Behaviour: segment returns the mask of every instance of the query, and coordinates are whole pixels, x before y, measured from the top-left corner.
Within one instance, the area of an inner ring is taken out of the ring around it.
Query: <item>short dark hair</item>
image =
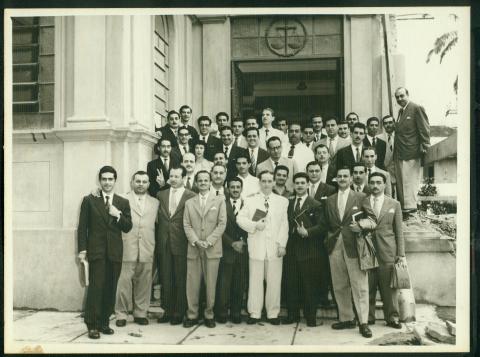
[[[208,174],[206,175],[210,178],[208,179],[211,180],[210,173],[208,171],[204,170],[201,170],[197,172],[194,177],[194,182],[197,182],[198,180],[199,173],[200,174]]]
[[[315,113],[311,115],[310,120],[310,121],[314,122],[313,121],[314,118],[318,118],[318,117],[322,119],[322,123],[323,121],[323,116],[320,114],[315,114]]]
[[[271,142],[277,140],[281,142],[279,143],[282,143],[281,139],[277,136],[273,136],[268,139],[266,145],[268,149],[269,147],[269,146]]]
[[[409,93],[407,88],[401,86],[397,88],[394,93],[395,93],[400,90],[403,89],[404,89],[407,96],[409,96]]]
[[[215,117],[216,121],[217,121],[220,116],[226,116],[227,118],[227,122],[229,119],[229,115],[225,112],[218,112]]]
[[[246,137],[250,131],[256,131],[256,132],[259,137],[259,129],[255,127],[251,127],[249,128],[248,128],[244,131],[245,135],[244,133],[245,137]]]
[[[224,169],[226,172],[226,167],[224,165],[218,164],[214,164],[211,169],[211,173],[215,167],[220,167]]]
[[[370,150],[374,151],[375,154],[377,154],[376,149],[374,146],[364,146],[362,149],[362,156],[363,154],[366,150]]]
[[[260,172],[258,176],[259,180],[261,180],[263,175],[266,174],[271,174],[273,177],[274,173],[269,170],[264,170]]]
[[[357,128],[363,129],[364,132],[366,132],[366,128],[365,124],[358,122],[356,122],[352,127],[352,133],[354,129]]]
[[[147,175],[147,177],[149,177],[147,172],[142,170],[139,170],[135,172],[132,176],[132,181],[133,181],[136,175]]]
[[[313,129],[313,125],[312,122],[304,122],[302,128],[302,130],[304,130],[308,128]]]
[[[160,149],[161,143],[164,141],[168,141],[172,146],[172,142],[171,139],[164,137],[160,137],[162,138],[158,139],[157,143],[154,147],[154,153],[158,155],[160,155]]]
[[[293,126],[299,126],[301,131],[303,130],[303,126],[300,122],[294,121],[295,122],[290,122],[288,125],[288,129],[292,128],[290,127]]]
[[[328,147],[324,144],[319,144],[315,147],[314,151],[315,155],[317,153],[317,149],[319,148],[323,148],[327,149],[327,153],[328,151]]]
[[[247,163],[251,163],[251,161],[250,157],[247,153],[247,152],[244,151],[242,152],[238,155],[237,154],[236,161],[237,164],[238,160],[238,159],[243,158],[245,158],[247,161]]]
[[[351,165],[351,171],[353,175],[353,171],[355,167],[362,167],[366,170],[364,171],[367,172],[367,169],[364,163],[362,162],[356,162]]]
[[[186,168],[184,166],[178,165],[173,166],[175,167],[170,168],[170,173],[172,170],[176,170],[178,169],[182,170],[182,174],[181,172],[182,177],[185,177],[187,173]]]
[[[200,125],[200,122],[203,121],[208,121],[210,126],[212,122],[212,121],[208,116],[202,115],[204,116],[200,116],[197,120],[197,124]]]
[[[370,125],[371,122],[373,121],[377,121],[378,124],[380,124],[380,121],[378,117],[371,117],[367,119],[367,126]]]
[[[315,161],[310,161],[306,166],[306,171],[308,171],[309,167],[312,166],[320,166],[320,163],[319,162],[314,160]]]
[[[192,112],[192,108],[188,105],[184,104],[186,105],[182,105],[179,109],[179,113],[180,112],[184,109],[190,109],[190,112]]]
[[[241,187],[243,188],[243,181],[240,177],[236,176],[237,177],[233,177],[229,179],[227,183],[227,187],[231,186],[230,185],[230,183],[235,182],[240,182]]]
[[[180,126],[182,127],[179,127],[177,132],[180,133],[181,130],[185,130],[189,133],[190,133],[189,129],[185,126]]]
[[[221,133],[226,130],[228,130],[232,132],[233,134],[233,130],[230,126],[226,125],[224,127],[223,125],[220,129],[220,133]]]
[[[267,110],[270,111],[272,116],[274,117],[275,115],[275,113],[273,109],[269,107],[265,107],[267,108],[263,108],[262,111],[263,114],[263,111]]]
[[[231,120],[232,126],[234,122],[241,122],[244,126],[244,122],[242,118],[236,117]]]
[[[343,170],[348,170],[351,176],[352,174],[352,172],[353,168],[345,165],[343,166],[339,166],[341,167],[336,168],[336,173],[338,176],[338,171]]]
[[[342,120],[339,120],[338,125],[343,125],[344,124],[348,125],[348,121],[344,119],[340,119]]]
[[[310,181],[310,179],[307,173],[303,172],[297,172],[293,177],[293,181],[294,183],[297,178],[305,178],[308,184]]]
[[[223,151],[219,151],[215,153],[214,153],[213,157],[214,157],[218,154],[222,154],[224,157],[225,159],[226,157],[226,156],[224,152]]]
[[[386,177],[383,173],[379,172],[375,172],[371,173],[368,179],[369,181],[372,177],[377,176],[378,176],[382,178],[383,179],[383,183],[386,183]]]
[[[180,114],[175,110],[170,110],[167,114],[167,121],[172,115],[177,114],[180,118]]]
[[[347,118],[351,115],[355,115],[358,120],[359,118],[359,117],[357,113],[352,111],[353,112],[349,112],[345,117],[345,120],[347,120]]]
[[[338,119],[336,117],[332,116],[328,117],[325,121],[324,120],[325,124],[330,121],[334,120],[337,125],[338,123]]]
[[[394,122],[396,120],[392,117],[394,116],[389,115],[385,115],[382,119],[382,123],[384,123],[387,118],[392,118]]]
[[[205,150],[206,149],[207,145],[205,141],[201,140],[197,140],[197,142],[196,140],[194,144],[194,148],[198,145],[203,146]]]
[[[117,178],[117,173],[115,169],[111,166],[103,166],[100,170],[98,176],[99,182],[101,179],[101,175],[104,173],[113,173],[115,181]]]
[[[287,166],[283,165],[277,165],[274,170],[274,176],[276,175],[278,171],[282,170],[287,171],[287,177],[289,174],[289,168]]]

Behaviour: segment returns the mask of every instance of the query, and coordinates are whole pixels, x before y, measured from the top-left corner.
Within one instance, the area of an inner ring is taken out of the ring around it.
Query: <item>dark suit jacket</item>
[[[183,157],[182,152],[180,149],[180,143],[178,147],[176,147],[172,148],[172,154],[176,156],[180,159],[180,163],[181,162],[183,161]],[[191,140],[190,140],[188,144],[188,152],[190,153],[194,153],[194,145],[195,141]]]
[[[207,142],[207,146],[205,150],[204,157],[208,160],[213,162],[214,155],[218,152],[222,152],[222,141],[218,138],[211,134],[209,134]],[[199,135],[199,140],[201,140],[201,135]]]
[[[376,165],[378,167],[384,170],[385,168],[384,164],[386,152],[386,142],[377,136],[376,139],[376,143],[375,147],[377,156]],[[367,135],[364,139],[363,143],[364,147],[370,147],[374,145],[369,141]]]
[[[426,114],[424,108],[410,101],[402,114],[399,121],[396,122],[395,131],[394,157],[398,160],[408,160],[420,158],[421,154],[420,149],[421,145],[426,150],[430,145],[430,128],[427,115]]]
[[[358,257],[355,241],[356,237],[349,227],[352,221],[352,214],[361,211],[365,213],[366,217],[371,218],[372,222],[376,222],[376,217],[367,200],[365,200],[366,194],[350,191],[345,207],[343,219],[339,218],[338,203],[338,193],[334,194],[327,198],[324,220],[328,227],[328,234],[325,243],[328,253],[331,254],[335,246],[339,235],[342,234],[345,250],[349,258],[354,258]]]
[[[178,146],[178,142],[176,137],[174,133],[171,128],[167,125],[165,125],[158,130],[162,133],[162,138],[165,138],[170,140],[172,148]]]
[[[263,149],[259,148],[258,151],[256,163],[256,166],[266,160],[270,157],[267,151]],[[255,166],[255,170],[254,171],[252,165],[249,170],[249,173],[254,176],[256,177],[257,171]],[[247,154],[250,155],[250,149],[247,148]]]
[[[360,192],[367,194],[365,195],[369,195],[371,192],[370,188],[369,188],[368,184],[365,184],[362,191]],[[354,191],[355,191],[355,187],[354,189],[355,184],[351,183],[353,184],[349,187]]]
[[[197,140],[198,140],[198,133],[196,129],[193,126],[189,125],[188,124],[187,128],[190,134],[191,139],[193,142]]]
[[[157,182],[156,183],[156,178],[158,174],[157,169],[161,171],[163,175],[165,182],[169,179],[169,172],[171,167],[176,166],[180,166],[181,160],[176,154],[172,153],[168,162],[168,168],[165,167],[162,160],[158,158],[149,162],[147,165],[147,171],[150,181],[150,185],[148,191],[152,197],[156,197],[158,191],[168,189],[170,186],[167,184],[161,188]]]
[[[294,256],[297,261],[303,261],[311,259],[318,259],[320,256],[321,245],[327,228],[321,219],[323,208],[322,204],[309,196],[308,195],[299,212],[294,213],[297,197],[293,195],[289,200],[288,212],[289,222],[289,237],[286,248],[288,256]],[[300,237],[297,232],[297,221],[300,225],[302,221],[309,235],[305,238]]]
[[[395,256],[405,256],[405,246],[403,233],[402,212],[400,203],[394,199],[387,196],[385,196],[383,205],[381,207],[379,216],[377,219],[377,225],[374,231],[374,237],[373,241],[376,251],[377,257],[380,263],[395,263]],[[370,195],[367,199],[370,208]]]
[[[246,149],[237,146],[233,146],[230,150],[227,165],[227,181],[231,178],[237,176],[238,172],[236,167],[236,163],[237,157],[241,154],[245,154],[245,152],[248,156],[248,152],[246,152]],[[223,152],[223,143],[220,147],[220,151]]]
[[[169,242],[171,255],[187,257],[187,238],[184,231],[183,224],[183,218],[185,205],[185,201],[195,196],[196,194],[186,188],[177,206],[175,213],[170,218],[169,209],[169,203],[170,189],[159,191],[157,197],[160,203],[157,218],[158,227],[156,237],[157,251],[161,252],[166,249],[167,241]]]
[[[352,167],[352,166],[355,162],[355,158],[353,154],[352,149],[350,145],[344,147],[337,152],[336,157],[336,167],[339,168],[345,166]],[[362,154],[360,150],[360,158]]]
[[[227,194],[226,200],[226,204],[227,222],[226,228],[222,236],[223,252],[223,258],[224,262],[229,263],[233,263],[235,255],[241,254],[232,249],[232,243],[236,241],[242,240],[247,244],[248,233],[239,227],[236,221],[236,216],[234,215],[233,208],[231,204],[230,199]],[[237,201],[237,213],[242,208],[244,204],[243,199],[240,204]],[[248,251],[245,245],[242,254],[248,257]]]
[[[335,193],[336,192],[336,188],[334,186],[321,182],[320,182],[318,186],[317,190],[314,195],[314,199],[319,202],[321,202],[322,197],[329,196]]]
[[[104,200],[102,196],[97,197],[90,195],[84,197],[81,206],[79,223],[78,228],[78,252],[87,250],[87,259],[91,261],[108,258],[110,260],[116,262],[122,262],[123,254],[123,249],[122,232],[127,233],[132,229],[132,222],[129,201],[126,199],[114,194],[112,201],[113,205],[122,212],[118,223],[116,218],[109,215],[105,207]]]

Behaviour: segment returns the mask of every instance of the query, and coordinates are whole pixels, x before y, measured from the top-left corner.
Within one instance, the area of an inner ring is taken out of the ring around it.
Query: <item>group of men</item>
[[[355,113],[349,113],[344,122],[332,117],[325,120],[325,135],[323,131],[323,118],[316,114],[306,126],[295,121],[274,129],[275,115],[271,108],[263,109],[261,129],[255,118],[233,119],[230,127],[228,113],[217,113],[215,130],[209,117],[201,116],[197,119],[198,131],[190,124],[192,110],[187,105],[168,113],[167,125],[159,129],[161,137],[155,147],[158,158],[149,162],[146,171],[136,171],[131,180],[132,191],[123,197],[113,193],[117,174],[111,166],[104,166],[99,173],[100,190],[85,197],[82,203],[78,233],[79,259],[89,261],[90,279],[85,310],[85,322],[91,339],[115,332],[109,326],[109,317],[115,311],[117,327],[126,326],[128,311],[133,310],[134,323],[146,326],[154,259],[160,276],[163,315],[157,322],[193,327],[202,317],[207,328],[224,322],[242,323],[243,296],[247,296],[248,325],[259,322],[265,307],[267,321],[274,325],[299,322],[301,309],[309,327],[317,326],[316,312],[318,303],[329,306],[329,293],[337,302],[339,321],[331,326],[335,329],[356,328],[358,319],[359,332],[365,337],[372,337],[369,325],[375,323],[375,298],[378,286],[383,302],[384,315],[388,326],[400,328],[397,292],[389,286],[394,263],[406,264],[402,228],[402,213],[404,219],[416,209],[414,176],[420,174],[420,158],[429,146],[428,120],[422,107],[410,102],[406,88],[400,88],[394,93],[401,108],[397,122],[389,115],[382,119],[384,134],[378,135],[380,121],[377,117],[368,118],[366,127]],[[377,269],[364,270],[360,268],[356,242],[368,233],[372,234],[379,264]],[[197,146],[203,147],[202,158],[212,162],[211,170],[195,169]],[[288,315],[283,320],[279,319],[283,280]]]

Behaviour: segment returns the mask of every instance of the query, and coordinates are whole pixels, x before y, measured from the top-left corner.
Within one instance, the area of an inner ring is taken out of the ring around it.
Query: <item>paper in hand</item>
[[[256,210],[252,218],[252,221],[256,222],[266,217],[267,213],[266,211],[261,211],[263,210],[256,209]]]

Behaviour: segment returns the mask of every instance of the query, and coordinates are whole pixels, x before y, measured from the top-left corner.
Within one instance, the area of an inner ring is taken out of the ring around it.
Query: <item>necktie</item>
[[[205,136],[202,136],[202,141],[206,142],[206,140]]]
[[[356,156],[355,161],[357,164],[360,160],[360,154],[358,146],[356,149]]]
[[[234,215],[237,216],[238,212],[237,211],[236,202],[238,201],[234,200],[233,199],[233,204],[232,206]]]
[[[344,213],[346,201],[345,203],[345,192],[339,191],[338,195],[339,199],[338,206],[340,218],[343,220]]]
[[[402,107],[399,111],[397,121],[398,122],[400,121],[401,117],[403,114],[404,109]]]
[[[278,161],[276,161],[274,162],[275,168],[278,166]]]
[[[216,196],[220,195],[219,194],[219,190],[216,190]]]
[[[315,191],[315,185],[313,182],[310,187],[309,194],[312,197],[314,197],[316,192]]]
[[[371,169],[369,168],[367,169],[368,173],[367,179],[370,177],[371,173]]]
[[[184,154],[188,152],[187,147],[186,145],[183,146],[184,150]]]
[[[224,150],[225,158],[228,159],[228,146],[225,146]]]
[[[170,216],[172,216],[175,212],[177,207],[176,196],[176,189],[172,189],[171,193],[170,208],[169,206]]]
[[[301,197],[298,197],[297,200],[294,210],[295,213],[297,213],[300,211],[301,205],[300,207],[301,201]]]
[[[163,159],[164,163],[164,166],[167,171],[168,171],[169,166],[168,164],[168,160],[169,162],[168,158],[164,158],[166,159]]]
[[[206,197],[200,195],[200,201],[202,213],[205,209],[206,201]]]
[[[268,196],[265,196],[265,198],[264,205],[267,212],[268,212],[269,208]]]
[[[356,187],[356,191],[359,192],[361,191],[361,188],[358,184]]]
[[[192,186],[191,185],[191,181],[190,181],[191,179],[189,175],[187,178],[186,188],[190,190],[191,190]]]
[[[334,153],[333,143],[331,138],[329,138],[329,153],[330,157],[333,157]]]
[[[372,144],[375,148],[376,145],[376,137],[373,137]]]
[[[315,139],[314,140],[315,142],[319,141],[319,134],[315,134]]]
[[[295,146],[293,145],[292,144],[288,153],[288,158],[292,159],[291,158],[293,157],[294,153]]]
[[[268,138],[269,130],[270,129],[265,129],[265,134],[266,140]]]
[[[254,153],[254,151],[255,150],[251,149],[250,157],[251,163],[251,167],[254,174],[256,173],[256,161]]]
[[[392,141],[391,138],[391,134],[389,134],[388,137],[388,142],[390,149],[390,151],[393,151]]]
[[[105,208],[108,213],[110,205],[109,201],[109,197],[107,194],[105,197]]]
[[[375,213],[378,219],[380,212],[380,201],[378,197],[374,197],[374,204],[373,209]]]

